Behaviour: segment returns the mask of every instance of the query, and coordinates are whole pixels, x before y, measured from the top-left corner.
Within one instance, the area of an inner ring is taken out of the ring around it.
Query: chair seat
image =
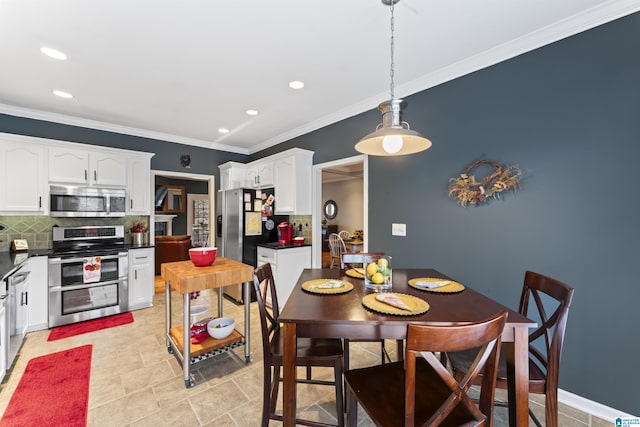
[[[327,366],[333,366],[333,359],[343,357],[342,341],[338,339],[320,339],[298,338],[297,343],[297,366],[306,366],[307,362],[312,359],[314,366],[318,366],[318,358],[323,358],[327,359]],[[282,364],[283,354],[283,337],[279,330],[274,333],[271,342],[271,350],[275,363]]]
[[[347,371],[344,374],[348,385],[357,395],[362,407],[366,409],[370,416],[386,427],[404,427],[404,421],[403,416],[394,416],[390,414],[404,414],[405,377],[404,362],[392,363]],[[418,359],[416,363],[416,388],[426,392],[416,393],[415,411],[415,426],[423,425],[443,403],[442,399],[433,396],[449,396],[450,390],[425,360]],[[458,407],[443,421],[442,426],[458,426],[475,421],[464,408]]]
[[[448,353],[447,355],[457,378],[461,378],[468,371],[473,360],[474,360],[475,354],[473,350]],[[534,361],[530,357],[529,362],[529,391],[533,393],[541,394],[545,393],[546,379],[545,374]],[[497,388],[507,389],[507,367],[506,365],[507,355],[505,347],[501,348],[498,370],[497,373]]]

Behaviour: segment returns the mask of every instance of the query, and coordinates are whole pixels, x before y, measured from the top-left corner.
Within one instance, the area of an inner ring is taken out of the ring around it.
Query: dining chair
[[[270,263],[267,263],[255,269],[254,276],[254,285],[260,316],[262,337],[264,378],[263,383],[263,392],[262,427],[268,427],[270,419],[278,421],[282,421],[284,417],[276,412],[279,384],[282,380],[280,372],[283,362],[283,336],[279,320],[279,309],[276,288]],[[327,385],[335,387],[337,427],[344,427],[344,410],[342,381],[343,369],[343,351],[340,339],[320,339],[298,338],[297,347],[296,366],[307,367],[306,378],[296,378],[296,382],[307,384]],[[334,381],[312,379],[311,367],[334,367]],[[329,426],[324,423],[296,418],[296,424],[312,426]],[[271,310],[267,310],[266,301],[268,295],[271,295]]]
[[[332,233],[329,237],[330,257],[331,259],[330,268],[334,268],[338,266],[340,261],[341,254],[346,253],[346,246],[343,239],[336,233]]]
[[[360,252],[358,253],[345,253],[340,256],[340,268],[343,269],[352,268],[358,265],[358,267],[365,268],[365,263],[368,256],[383,256],[385,252],[374,252],[364,253]],[[387,361],[391,362],[390,357],[385,347],[385,342],[383,339],[377,340],[357,340],[343,339],[344,347],[344,367],[345,371],[350,369],[350,352],[349,347],[350,341],[365,342],[378,341],[381,345],[381,364],[383,364]],[[399,359],[402,361],[404,340],[397,340],[397,350]]]
[[[557,397],[559,368],[568,314],[573,295],[574,289],[559,281],[529,270],[525,274],[519,309],[520,313],[530,318],[540,322],[540,326],[529,334],[529,393],[545,394],[545,420],[544,424],[548,427],[558,427],[558,402]],[[469,354],[466,352],[446,353],[456,378],[461,378],[466,375],[470,363]],[[500,360],[497,376],[497,388],[507,389],[506,352],[504,348],[500,355]],[[539,427],[543,426],[530,408],[529,413],[534,422]],[[495,406],[507,406],[506,402],[496,401]]]
[[[498,357],[501,345],[501,337],[508,311],[504,310],[494,316],[482,322],[452,325],[427,325],[409,324],[407,328],[407,345],[404,362],[400,362],[353,370],[345,372],[348,426],[353,427],[357,426],[357,409],[358,403],[369,416],[375,425],[388,427],[401,426],[407,427],[420,426],[491,426],[493,418],[493,405]],[[455,379],[434,353],[466,350],[475,348],[476,356],[467,375],[461,380]],[[473,383],[480,372],[484,372],[480,393],[479,407],[474,403],[468,394]]]
[[[347,240],[351,238],[352,238],[352,234],[349,231],[345,230],[340,230],[338,234],[343,240]]]

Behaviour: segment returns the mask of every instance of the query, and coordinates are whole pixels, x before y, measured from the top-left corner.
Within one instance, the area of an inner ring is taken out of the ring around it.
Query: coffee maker
[[[280,223],[277,227],[278,229],[278,244],[291,244],[293,231],[293,227],[291,223],[285,221]]]

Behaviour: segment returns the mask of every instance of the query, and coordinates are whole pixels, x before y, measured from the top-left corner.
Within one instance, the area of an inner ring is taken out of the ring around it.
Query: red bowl
[[[200,267],[209,266],[213,264],[215,260],[217,253],[217,247],[200,247],[198,248],[193,248],[189,249],[189,256],[191,260],[194,265]]]

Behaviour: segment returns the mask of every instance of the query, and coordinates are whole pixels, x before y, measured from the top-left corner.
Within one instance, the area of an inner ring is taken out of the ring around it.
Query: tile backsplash
[[[52,229],[53,225],[64,226],[105,225],[125,225],[125,233],[127,233],[133,223],[142,222],[147,225],[149,221],[149,216],[130,216],[110,219],[102,218],[54,218],[46,216],[0,216],[0,252],[9,251],[12,239],[26,239],[30,249],[52,249]],[[130,243],[127,235],[125,234],[125,243]]]
[[[305,243],[312,243],[312,228],[311,224],[312,216],[310,215],[290,215],[289,221],[294,227],[294,237],[305,237]]]

